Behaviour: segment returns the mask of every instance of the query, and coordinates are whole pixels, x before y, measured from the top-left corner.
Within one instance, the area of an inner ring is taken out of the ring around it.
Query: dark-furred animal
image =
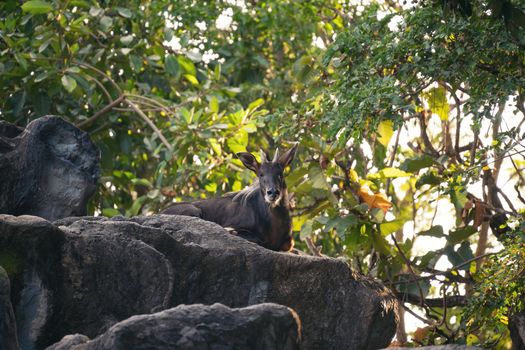
[[[229,193],[221,197],[187,202],[176,203],[164,210],[162,214],[194,216],[205,220],[214,222],[228,229],[233,233],[269,249],[277,251],[288,251],[293,248],[292,221],[290,214],[290,206],[286,184],[284,178],[284,169],[292,162],[297,148],[297,144],[280,156],[276,153],[272,161],[268,160],[266,154],[262,152],[262,163],[259,163],[251,153],[245,152],[236,153],[238,157],[246,167],[256,174],[257,178],[252,185],[241,191]]]

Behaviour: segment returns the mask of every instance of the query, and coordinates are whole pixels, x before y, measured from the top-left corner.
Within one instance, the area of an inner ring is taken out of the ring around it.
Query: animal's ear
[[[288,150],[282,155],[279,158],[278,162],[285,168],[291,163],[295,155],[298,145],[298,143],[295,144],[295,145]]]
[[[238,158],[239,158],[246,168],[250,169],[256,173],[258,173],[260,165],[258,161],[256,159],[251,153],[245,152],[240,152],[236,154]]]

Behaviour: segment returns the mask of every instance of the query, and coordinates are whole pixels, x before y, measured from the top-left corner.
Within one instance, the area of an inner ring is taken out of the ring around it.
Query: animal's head
[[[247,168],[255,172],[258,177],[260,189],[265,201],[272,206],[278,205],[286,188],[283,171],[292,161],[295,155],[297,148],[297,143],[295,145],[280,156],[276,150],[274,158],[270,161],[265,153],[261,152],[262,163],[259,163],[251,153],[245,152],[236,153],[237,155],[244,165]]]

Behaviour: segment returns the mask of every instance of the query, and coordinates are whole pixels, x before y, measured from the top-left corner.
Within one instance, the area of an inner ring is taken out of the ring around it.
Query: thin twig
[[[434,273],[426,276],[420,276],[416,279],[418,280],[422,280],[431,279],[439,275],[442,275],[446,273],[451,273],[449,272],[454,271],[465,265],[466,265],[483,258],[500,253],[501,252],[493,252],[491,253],[486,253],[480,256],[475,257],[471,259],[469,259],[460,264],[456,265],[449,269],[443,272]],[[397,285],[413,283],[413,281],[396,281],[392,282],[388,282],[392,285]]]
[[[418,319],[423,322],[429,325],[433,326],[435,323],[422,317],[414,312],[409,308],[405,305],[403,303],[403,308],[404,308],[406,312],[410,313],[410,314]]]
[[[321,257],[322,255],[319,248],[315,246],[315,245],[312,240],[311,237],[306,237],[305,240],[306,244],[312,255],[316,256]]]
[[[404,260],[409,271],[412,276],[412,282],[417,284],[416,285],[420,296],[420,305],[423,306],[424,301],[424,297],[422,289],[417,280],[417,276],[412,268],[410,260],[409,260],[403,252],[398,243],[393,233],[392,232],[391,237],[392,239],[403,260]]]

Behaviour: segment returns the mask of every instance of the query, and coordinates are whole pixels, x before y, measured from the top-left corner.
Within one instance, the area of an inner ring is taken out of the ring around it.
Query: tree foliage
[[[508,237],[511,226],[521,227],[523,211],[523,156],[525,9],[519,1],[473,0],[424,0],[407,7],[392,2],[358,5],[332,0],[302,1],[218,1],[160,0],[140,1],[49,0],[7,1],[0,3],[0,116],[21,126],[44,114],[58,114],[87,131],[101,149],[103,177],[90,212],[110,216],[154,213],[173,200],[214,196],[242,188],[251,178],[233,154],[245,150],[272,149],[300,141],[298,159],[286,179],[294,196],[294,232],[311,253],[345,257],[357,271],[382,279],[403,301],[421,306],[428,327],[413,338],[421,343],[462,341],[472,343],[493,342],[493,311],[503,316],[512,311],[507,305],[523,287],[521,282],[492,293],[489,301],[481,292],[520,271],[508,272],[496,261],[507,261],[518,243],[508,244],[483,267],[481,263],[495,237]],[[487,310],[477,320],[462,315],[467,296]],[[418,241],[428,240],[434,245],[420,249]],[[446,260],[452,268],[441,270],[438,262]],[[507,176],[505,188],[500,178]]]

